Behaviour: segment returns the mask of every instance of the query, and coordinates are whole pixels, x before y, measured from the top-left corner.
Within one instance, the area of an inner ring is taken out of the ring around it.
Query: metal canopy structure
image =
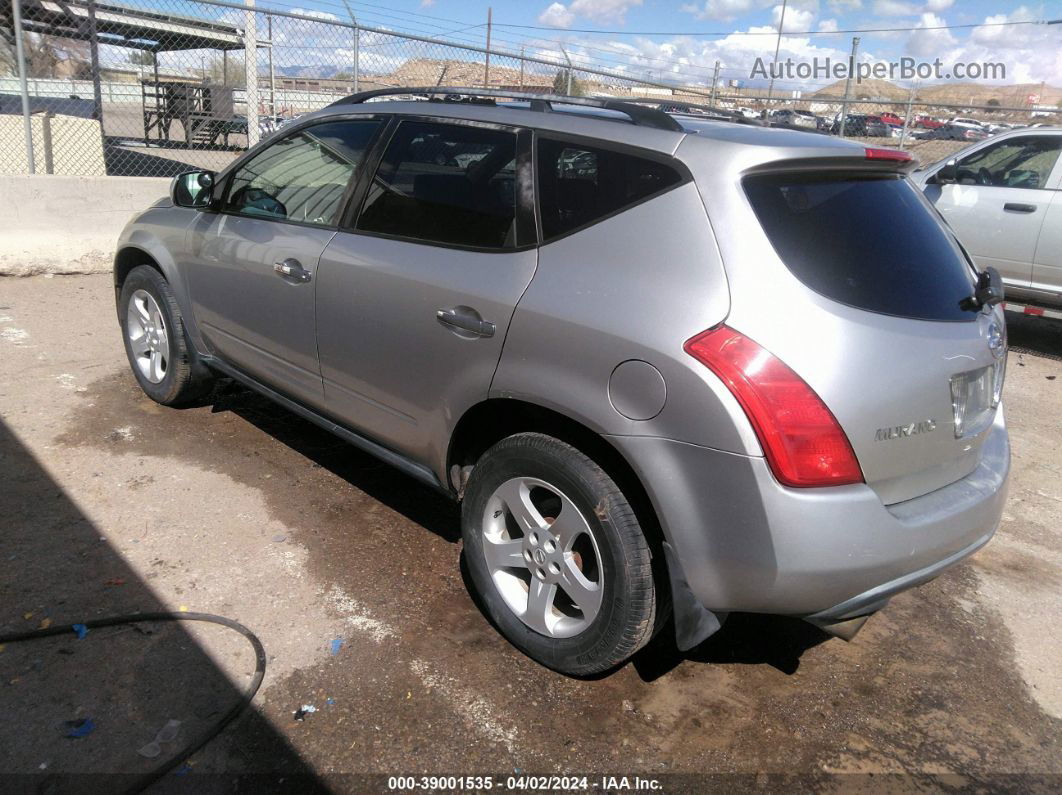
[[[106,151],[108,140],[104,131],[99,52],[100,44],[154,53],[196,50],[222,51],[227,72],[227,55],[232,50],[256,49],[253,27],[249,30],[215,19],[193,17],[97,0],[0,0],[0,30],[8,29],[20,46],[23,38],[17,31],[56,38],[89,42],[93,91],[93,118],[100,122],[101,143]],[[212,133],[211,144],[222,133],[227,140],[233,120],[232,89],[182,86],[173,81],[160,82],[158,57],[153,57],[154,80],[142,79],[144,134],[145,143],[153,131],[168,141],[170,125],[176,118],[182,122],[188,147],[198,133]],[[20,54],[19,60],[28,153],[32,151],[29,115],[35,98],[29,98],[23,58]],[[257,125],[252,133],[248,124],[248,142],[257,141]]]
[[[93,26],[89,4],[81,0],[22,0],[22,29],[28,32],[76,40],[91,41],[94,27],[97,43],[156,52],[204,49],[231,50],[244,49],[244,31],[236,26],[218,21],[146,10],[109,2],[95,2]],[[0,25],[13,27],[10,5],[0,3]]]

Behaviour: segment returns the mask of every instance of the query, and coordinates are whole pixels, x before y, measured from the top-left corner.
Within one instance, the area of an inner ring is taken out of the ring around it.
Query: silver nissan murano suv
[[[913,165],[908,154],[792,130],[767,128],[614,100],[430,87],[357,94],[281,129],[220,172],[182,173],[167,197],[133,219],[120,237],[114,268],[118,318],[133,374],[149,397],[171,407],[202,400],[219,376],[240,382],[461,502],[465,563],[482,608],[504,636],[536,661],[569,675],[588,675],[621,665],[670,621],[681,650],[716,632],[731,610],[790,615],[848,639],[896,593],[930,580],[989,541],[1002,516],[1011,453],[1001,403],[1007,355],[1000,276],[991,267],[979,273],[946,224],[906,176]]]

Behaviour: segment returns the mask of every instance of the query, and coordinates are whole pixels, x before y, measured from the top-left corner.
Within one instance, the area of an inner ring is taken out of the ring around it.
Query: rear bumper
[[[830,608],[806,617],[809,621],[826,623],[842,621],[874,612],[884,606],[893,595],[928,582],[947,569],[971,555],[986,544],[994,533],[994,529],[966,547],[928,566],[872,588]]]
[[[1001,410],[983,447],[980,465],[969,476],[928,494],[886,507],[870,487],[861,485],[816,489],[789,489],[778,484],[763,458],[742,456],[670,440],[642,437],[611,437],[611,441],[626,455],[646,486],[682,574],[694,597],[708,610],[774,613],[836,621],[877,609],[895,593],[919,585],[974,552],[989,540],[999,524],[1006,496],[1011,451]]]

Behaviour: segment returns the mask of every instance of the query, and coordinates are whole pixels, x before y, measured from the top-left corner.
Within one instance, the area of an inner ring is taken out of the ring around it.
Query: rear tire
[[[650,550],[631,505],[612,479],[595,462],[567,443],[539,433],[520,433],[498,442],[481,457],[470,475],[462,508],[462,528],[466,563],[471,580],[490,618],[510,642],[536,661],[565,674],[585,676],[606,671],[626,661],[649,641],[654,628],[657,604]]]
[[[148,265],[140,265],[130,271],[123,283],[119,298],[118,315],[127,356],[134,375],[143,391],[151,398],[162,405],[177,407],[194,402],[210,391],[214,380],[197,361],[194,350],[186,334],[181,312],[169,284],[159,271]]]

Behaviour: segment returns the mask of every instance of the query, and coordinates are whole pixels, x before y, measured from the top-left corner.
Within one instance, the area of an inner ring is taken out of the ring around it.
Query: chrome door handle
[[[275,262],[273,268],[274,272],[283,277],[288,278],[300,283],[310,282],[312,275],[307,269],[306,271],[297,260],[293,258],[289,258],[282,261]]]
[[[460,333],[464,332],[475,336],[488,338],[494,336],[496,329],[495,324],[482,319],[475,310],[468,307],[461,306],[452,308],[437,310],[436,319],[445,326]]]

